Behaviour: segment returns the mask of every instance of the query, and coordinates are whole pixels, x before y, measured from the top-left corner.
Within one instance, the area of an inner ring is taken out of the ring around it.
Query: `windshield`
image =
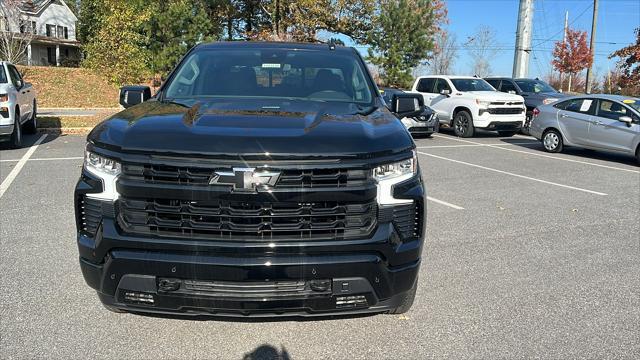
[[[0,84],[7,83],[7,79],[5,70],[4,66],[0,64]]]
[[[207,49],[194,52],[183,63],[167,86],[166,97],[172,99],[180,99],[208,97],[223,98],[299,99],[317,101],[352,103],[372,105],[374,92],[366,76],[366,71],[357,57],[335,52],[293,49],[270,49]]]
[[[538,80],[515,80],[516,83],[520,88],[523,92],[538,93],[556,93],[557,91],[545,82]]]
[[[474,79],[450,79],[456,89],[459,91],[467,92],[468,91],[495,91],[495,89],[488,83],[485,80],[473,78]]]

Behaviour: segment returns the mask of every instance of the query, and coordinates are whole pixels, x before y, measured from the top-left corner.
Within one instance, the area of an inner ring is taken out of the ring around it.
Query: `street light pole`
[[[533,10],[533,0],[520,0],[518,22],[516,36],[516,45],[515,50],[513,70],[512,74],[514,78],[518,78],[527,77],[529,64],[529,59],[531,51]]]
[[[595,43],[596,29],[598,10],[598,0],[594,0],[593,11],[592,26],[590,40],[590,52],[592,57],[595,57]],[[585,92],[590,94],[591,90],[591,86],[593,74],[592,73],[593,61],[587,70],[586,82],[585,87]]]

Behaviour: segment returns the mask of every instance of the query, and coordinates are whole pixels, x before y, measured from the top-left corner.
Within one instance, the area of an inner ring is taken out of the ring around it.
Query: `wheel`
[[[424,138],[430,138],[432,137],[432,133],[426,133],[422,136],[424,136]]]
[[[532,118],[532,114],[531,113],[527,113],[524,125],[521,127],[520,132],[521,133],[525,135],[530,135],[530,131],[529,130],[531,123]]]
[[[474,131],[473,120],[470,113],[466,111],[460,111],[455,114],[453,124],[455,136],[466,138],[474,136]]]
[[[561,134],[556,130],[551,129],[545,132],[542,137],[542,142],[544,147],[547,152],[557,153],[562,151],[563,147],[563,142]]]
[[[392,310],[387,313],[392,314],[402,314],[408,312],[413,305],[416,294],[418,282],[417,278],[412,288],[408,291],[402,295],[403,297],[401,302],[399,306]]]
[[[20,114],[19,116],[19,112],[16,108],[14,123],[14,127],[13,132],[11,135],[10,142],[10,146],[13,148],[20,148],[22,145],[22,131],[21,126],[19,122]]]
[[[35,101],[34,99],[33,108],[33,109],[30,120],[24,125],[24,132],[28,134],[35,134],[37,130],[37,106]]]
[[[517,132],[518,131],[498,131],[499,136],[504,137],[510,137],[514,136]]]
[[[640,164],[640,145],[639,145],[636,151],[636,159],[638,163],[639,166]]]

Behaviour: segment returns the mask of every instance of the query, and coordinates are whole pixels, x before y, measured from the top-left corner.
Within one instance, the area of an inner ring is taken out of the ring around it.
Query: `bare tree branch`
[[[0,59],[15,63],[23,63],[27,55],[29,45],[33,38],[33,29],[31,29],[31,23],[26,21],[27,17],[23,15],[20,9],[21,0],[0,0]]]

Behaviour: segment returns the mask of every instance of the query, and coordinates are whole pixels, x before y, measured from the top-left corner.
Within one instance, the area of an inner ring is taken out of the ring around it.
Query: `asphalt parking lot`
[[[272,358],[295,359],[318,358],[576,358],[640,358],[640,169],[630,157],[573,149],[561,154],[548,154],[530,137],[501,138],[490,133],[471,139],[459,139],[446,132],[429,139],[418,139],[420,162],[429,193],[427,233],[416,303],[407,315],[382,315],[314,320],[251,321],[215,319],[195,320],[110,313],[102,308],[93,291],[84,283],[77,260],[72,194],[82,163],[84,137],[34,135],[26,140],[38,146],[16,150],[0,149],[0,332],[1,358],[55,358],[101,357],[118,358],[216,358],[235,359]]]

